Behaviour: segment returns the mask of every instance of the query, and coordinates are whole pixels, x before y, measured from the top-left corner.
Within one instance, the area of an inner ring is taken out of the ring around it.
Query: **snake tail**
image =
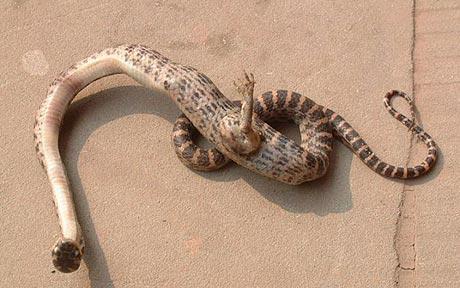
[[[403,124],[420,140],[427,146],[427,156],[420,164],[410,167],[397,166],[389,164],[382,160],[377,156],[354,128],[342,117],[330,109],[324,108],[324,112],[328,116],[335,135],[358,156],[361,161],[378,174],[391,178],[408,179],[415,178],[424,174],[430,170],[435,164],[437,157],[437,147],[432,137],[413,121],[393,108],[391,100],[395,97],[401,97],[407,101],[412,106],[412,99],[403,92],[396,90],[392,90],[385,95],[384,100],[384,104],[389,113],[396,119]]]

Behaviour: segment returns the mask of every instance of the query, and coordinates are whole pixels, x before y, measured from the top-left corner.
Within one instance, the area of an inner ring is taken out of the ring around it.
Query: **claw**
[[[240,154],[249,154],[256,150],[260,147],[261,139],[259,133],[252,125],[253,111],[253,107],[254,99],[253,101],[254,85],[255,83],[253,74],[243,71],[244,76],[241,78],[233,82],[238,92],[243,97],[242,101],[240,115],[236,114],[231,114],[227,116],[234,120],[228,122],[226,121],[221,122],[224,142],[224,146]],[[238,126],[234,126],[235,119],[239,122]]]
[[[243,79],[239,79],[234,82],[238,92],[242,97],[241,119],[240,128],[243,133],[247,133],[252,130],[252,123],[253,105],[254,81],[254,74],[243,71],[244,76]]]

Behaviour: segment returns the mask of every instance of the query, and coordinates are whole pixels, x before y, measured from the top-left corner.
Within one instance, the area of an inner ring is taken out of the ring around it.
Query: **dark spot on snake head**
[[[74,241],[67,239],[60,239],[56,244],[52,252],[53,263],[57,270],[64,273],[68,273],[76,271],[80,266],[81,261],[83,253],[79,245]]]

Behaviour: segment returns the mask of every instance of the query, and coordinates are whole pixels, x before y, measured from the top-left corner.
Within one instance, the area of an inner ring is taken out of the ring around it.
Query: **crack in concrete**
[[[413,287],[412,283],[413,281],[413,271],[415,271],[415,234],[413,214],[411,210],[414,206],[413,199],[414,201],[414,192],[410,190],[406,190],[404,183],[398,210],[398,216],[396,226],[397,224],[396,232],[394,236],[394,247],[397,257],[397,265],[395,268],[395,287],[405,288],[406,287]],[[407,283],[411,283],[411,285],[406,285]],[[410,160],[410,157],[406,158]]]
[[[408,271],[406,270],[413,271],[415,270],[415,268],[409,268],[401,266],[398,267],[402,270],[405,270]]]
[[[414,191],[408,188],[406,181],[404,181],[401,194],[401,198],[398,207],[398,211],[393,245],[397,256],[397,263],[394,276],[395,283],[395,287],[400,288],[415,287],[416,254],[415,239],[416,235],[415,218],[416,196]],[[410,110],[412,120],[416,122],[415,109],[415,92],[416,87],[415,82],[415,55],[416,33],[416,0],[412,1],[412,26],[411,61],[412,67],[411,71],[412,81],[411,85],[412,99],[412,103]],[[413,152],[414,145],[416,141],[414,134],[410,132],[410,142],[406,159],[405,166],[409,166]]]

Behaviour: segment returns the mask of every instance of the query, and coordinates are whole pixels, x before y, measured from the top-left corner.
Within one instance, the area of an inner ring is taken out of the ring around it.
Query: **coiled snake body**
[[[208,77],[193,68],[175,63],[155,51],[141,45],[123,45],[103,50],[72,66],[61,74],[50,86],[47,97],[41,105],[37,113],[34,131],[35,146],[39,160],[46,172],[51,185],[62,235],[52,250],[53,263],[60,272],[71,272],[78,269],[84,250],[84,244],[77,218],[66,172],[59,153],[58,142],[60,126],[68,105],[80,90],[95,80],[110,75],[124,73],[148,88],[165,90],[184,114],[175,122],[172,137],[175,150],[182,162],[190,168],[208,171],[222,167],[230,159],[250,170],[285,183],[294,185],[319,178],[325,174],[329,165],[329,154],[332,149],[333,135],[346,144],[365,164],[376,172],[387,177],[405,179],[417,177],[427,172],[435,163],[437,151],[435,141],[412,121],[392,108],[390,101],[393,96],[401,96],[411,104],[411,99],[400,91],[391,91],[384,97],[384,103],[390,114],[405,125],[427,146],[428,155],[419,165],[412,167],[396,167],[381,161],[354,129],[338,114],[295,92],[280,90],[265,93],[253,100],[253,75],[245,75],[245,79],[239,83],[238,90],[243,96],[241,108],[223,95]],[[263,121],[281,118],[291,119],[300,126],[301,145],[296,144]],[[192,138],[195,128],[216,147],[211,149],[201,149],[193,143]]]

